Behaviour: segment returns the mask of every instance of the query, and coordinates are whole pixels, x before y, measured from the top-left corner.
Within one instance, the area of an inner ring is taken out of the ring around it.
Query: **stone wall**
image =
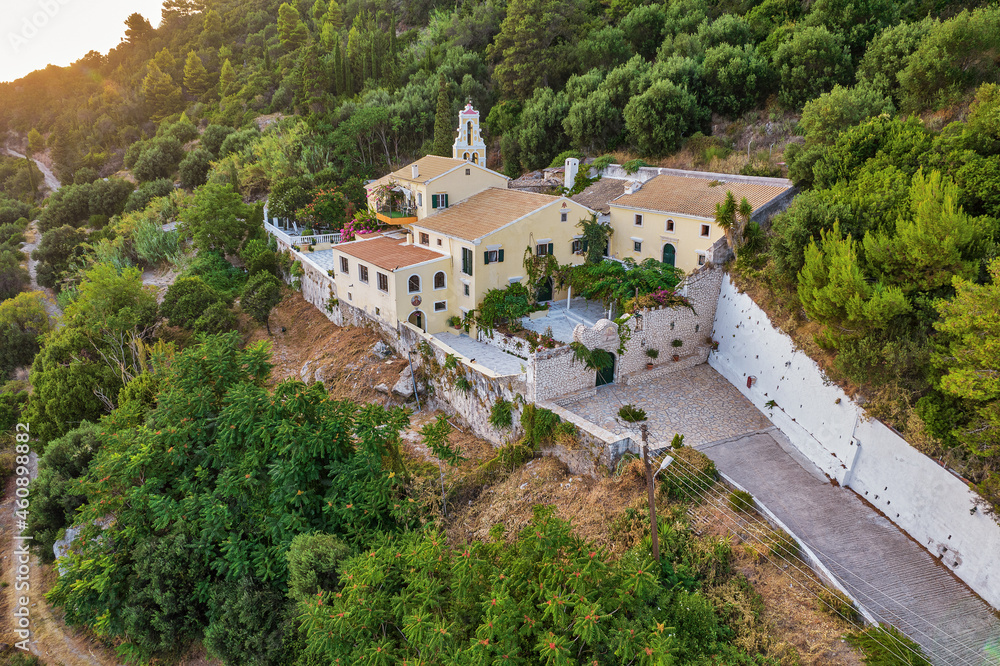
[[[1000,607],[1000,570],[997,566],[997,555],[1000,551],[1000,526],[976,507],[977,496],[963,480],[909,445],[897,432],[867,416],[862,408],[827,378],[815,362],[795,346],[791,338],[773,326],[766,315],[746,294],[740,294],[727,277],[721,289],[714,333],[720,347],[709,359],[710,364],[773,421],[797,449],[839,484],[850,488],[923,546],[994,607]]]
[[[550,349],[539,349],[531,357],[527,366],[527,400],[535,402],[542,402],[564,395],[587,389],[593,389],[596,384],[596,373],[575,358],[573,350],[567,346]],[[616,326],[611,321],[601,320],[612,326]],[[615,329],[615,340],[617,340],[617,330]]]
[[[527,360],[531,352],[529,344],[525,339],[519,337],[507,335],[495,330],[491,333],[487,333],[482,330],[478,330],[477,339],[481,342],[497,348],[504,352],[518,357]]]
[[[336,307],[332,308],[328,307],[329,300],[336,295],[336,287],[333,279],[324,272],[307,262],[303,261],[302,265],[304,273],[300,281],[302,294],[305,300],[312,304],[331,321],[338,325],[343,325],[342,309]]]
[[[592,350],[599,348],[610,352],[616,356],[615,381],[625,384],[639,383],[705,362],[709,351],[708,339],[711,333],[719,291],[722,281],[722,272],[719,268],[706,267],[688,276],[683,289],[692,306],[646,310],[618,324],[606,319],[599,320],[593,327],[578,325],[574,331],[574,340]],[[562,347],[554,349],[538,349],[528,363],[529,400],[546,401],[568,394],[595,388],[596,372],[577,360],[571,347]],[[621,340],[619,326],[627,326],[631,334],[620,357]],[[660,352],[652,369],[647,369],[648,358],[645,351],[650,347]],[[673,340],[682,340],[682,347],[672,347]],[[677,363],[671,359],[675,353],[681,357]]]
[[[400,323],[397,351],[405,355],[407,349],[418,349],[422,342],[426,342],[433,357],[433,365],[429,356],[414,354],[411,359],[418,366],[427,369],[434,388],[432,405],[459,416],[477,436],[499,446],[507,444],[514,435],[520,416],[516,403],[514,407],[513,421],[516,427],[505,431],[496,430],[489,422],[490,412],[496,401],[501,398],[513,403],[527,391],[525,374],[500,375],[477,363],[468,361],[458,352],[436,337],[427,334],[409,323]],[[471,384],[468,391],[461,390],[455,384],[458,377],[464,377]],[[456,356],[456,368],[444,368],[448,355]]]

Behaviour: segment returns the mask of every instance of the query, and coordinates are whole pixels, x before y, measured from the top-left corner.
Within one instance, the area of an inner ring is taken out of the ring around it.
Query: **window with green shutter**
[[[436,210],[439,206],[439,195],[435,194],[432,194],[431,199],[431,207]]]
[[[449,206],[448,198],[448,194],[446,193],[440,195],[441,205],[441,207],[446,208]]]
[[[473,251],[470,249],[462,247],[462,272],[467,275],[472,275],[473,255]]]

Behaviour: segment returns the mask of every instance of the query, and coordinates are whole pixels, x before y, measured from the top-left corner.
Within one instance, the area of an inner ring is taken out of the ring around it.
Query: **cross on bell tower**
[[[479,121],[479,112],[473,108],[471,99],[459,115],[459,125],[456,138],[453,145],[453,158],[466,160],[484,166],[486,162],[486,147],[482,137]]]

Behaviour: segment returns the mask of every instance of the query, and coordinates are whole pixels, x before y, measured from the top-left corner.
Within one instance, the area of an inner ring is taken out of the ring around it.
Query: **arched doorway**
[[[666,243],[663,247],[662,262],[671,266],[675,266],[675,261],[676,251],[675,247],[671,243]]]
[[[539,283],[536,296],[536,301],[540,302],[551,301],[553,296],[553,282],[551,277],[546,277]]]
[[[614,382],[615,368],[615,358],[614,354],[609,352],[610,364],[598,369],[596,376],[596,385],[597,387],[612,383]]]
[[[422,312],[418,310],[414,310],[408,318],[408,322],[417,327],[423,331],[426,332],[425,318]]]

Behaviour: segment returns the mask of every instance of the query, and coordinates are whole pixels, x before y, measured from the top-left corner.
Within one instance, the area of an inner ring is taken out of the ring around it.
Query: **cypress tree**
[[[443,75],[439,79],[439,86],[437,106],[434,128],[434,154],[447,157],[451,155],[451,147],[453,138],[452,133],[453,128],[451,116],[451,102],[447,83]]]

